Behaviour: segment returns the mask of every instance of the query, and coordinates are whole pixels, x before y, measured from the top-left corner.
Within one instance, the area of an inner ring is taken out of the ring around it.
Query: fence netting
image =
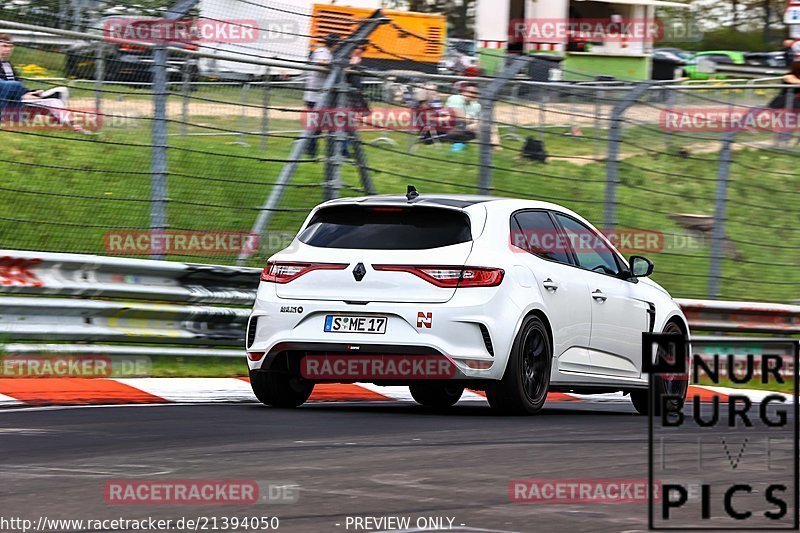
[[[256,266],[290,242],[311,208],[326,198],[404,192],[411,183],[422,193],[488,194],[553,202],[574,210],[614,236],[625,255],[645,255],[657,263],[654,278],[677,297],[741,299],[782,302],[800,301],[800,179],[797,174],[798,136],[791,128],[751,128],[732,133],[730,128],[708,126],[708,115],[746,117],[771,104],[791,112],[795,99],[776,80],[662,84],[643,88],[639,82],[597,80],[598,73],[582,73],[582,82],[530,82],[524,73],[490,89],[495,78],[436,77],[446,34],[435,17],[419,28],[399,19],[390,20],[356,43],[345,59],[336,54],[370,16],[368,9],[354,13],[297,8],[276,1],[201,2],[179,18],[193,21],[191,32],[216,31],[218,42],[196,36],[170,43],[162,66],[156,57],[157,39],[131,42],[130,21],[170,18],[166,7],[118,12],[112,2],[95,2],[79,13],[28,9],[10,13],[5,21],[36,26],[0,26],[15,44],[9,59],[24,90],[51,91],[68,102],[66,109],[35,108],[39,121],[8,111],[36,107],[3,92],[0,101],[5,110],[0,131],[0,232],[4,248],[141,257]],[[309,104],[357,109],[358,126],[335,131],[309,125]],[[454,127],[447,109],[463,97],[476,117],[468,127]],[[170,236],[169,244],[154,245],[153,229]],[[332,33],[329,53],[318,51]],[[41,34],[43,27],[72,32]],[[331,81],[337,60],[344,70]],[[153,206],[164,208],[160,220]]]

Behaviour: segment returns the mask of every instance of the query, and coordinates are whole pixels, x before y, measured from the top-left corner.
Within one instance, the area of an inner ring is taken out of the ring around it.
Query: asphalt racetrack
[[[648,450],[647,418],[635,415],[632,407],[624,403],[597,404],[553,403],[535,417],[497,417],[485,406],[457,406],[446,414],[429,413],[412,404],[317,404],[290,411],[273,409],[254,404],[134,406],[26,409],[0,412],[0,477],[0,496],[5,516],[77,519],[216,517],[278,516],[281,531],[381,531],[389,528],[358,529],[352,523],[353,517],[408,516],[413,524],[418,517],[448,517],[453,520],[450,531],[646,531],[647,503],[513,503],[508,492],[510,479],[614,479],[647,480]],[[110,505],[104,498],[104,485],[110,480],[238,479],[297,483],[300,489],[297,503],[254,505]],[[751,440],[767,429],[752,428]],[[740,458],[748,461],[749,448]]]

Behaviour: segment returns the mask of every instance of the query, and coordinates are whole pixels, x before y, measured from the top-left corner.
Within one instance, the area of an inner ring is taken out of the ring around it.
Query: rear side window
[[[419,250],[436,248],[468,242],[472,240],[469,219],[465,213],[456,210],[417,206],[389,207],[335,206],[319,210],[312,219],[307,227],[299,236],[300,241],[311,246],[326,248],[388,250]]]
[[[522,248],[533,254],[546,259],[567,264],[571,264],[568,252],[568,245],[557,229],[548,213],[544,211],[525,211],[514,214],[512,221],[512,244]]]

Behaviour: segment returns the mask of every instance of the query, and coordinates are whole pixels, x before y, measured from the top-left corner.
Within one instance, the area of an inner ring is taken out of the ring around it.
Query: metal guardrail
[[[51,46],[68,46],[80,41],[75,38],[61,36],[42,31],[20,30],[9,29],[3,32],[11,35],[15,43],[22,44],[44,45]]]
[[[260,270],[256,269],[85,255],[0,250],[0,339],[7,341],[39,341],[81,343],[123,343],[128,345],[153,344],[158,346],[97,346],[79,345],[77,350],[65,348],[65,344],[7,344],[3,349],[8,353],[101,353],[109,355],[136,355],[140,354],[242,356],[241,350],[221,351],[218,347],[243,346],[246,323],[256,292]]]
[[[0,340],[7,342],[2,348],[8,354],[81,354],[94,353],[107,355],[242,356],[242,349],[224,348],[243,345],[249,309],[255,298],[260,270],[255,268],[233,267],[86,255],[0,250]],[[695,300],[678,300],[688,318],[692,331],[783,334],[800,334],[800,306]]]
[[[745,65],[716,64],[713,70],[717,74],[734,74],[741,78],[763,78],[783,76],[788,73],[788,68],[751,66]]]
[[[741,334],[759,333],[779,335],[787,335],[800,334],[800,305],[788,305],[764,303],[677,299],[689,322],[692,331],[704,331],[735,332]]]

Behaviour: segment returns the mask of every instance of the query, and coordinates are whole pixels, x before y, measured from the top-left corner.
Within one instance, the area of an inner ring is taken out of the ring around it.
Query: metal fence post
[[[239,120],[239,139],[234,143],[245,147],[249,147],[246,137],[247,107],[250,84],[249,82],[243,82],[240,99],[241,106]]]
[[[347,132],[340,128],[336,128],[332,135],[329,133],[326,147],[327,153],[327,158],[325,166],[325,179],[323,195],[324,201],[335,199],[339,197],[339,191],[341,187],[341,167],[344,162],[344,153],[347,142]],[[343,67],[340,65],[335,68],[335,72],[339,79],[335,81],[334,106],[339,109],[343,109],[348,107],[347,100],[347,92],[348,86],[344,72]]]
[[[481,105],[479,158],[480,164],[478,190],[480,194],[490,194],[492,187],[492,152],[494,147],[492,143],[492,130],[495,123],[495,104],[502,89],[528,65],[534,59],[527,56],[517,56],[481,93],[480,101]]]
[[[711,256],[709,275],[709,299],[719,298],[722,279],[722,264],[724,257],[726,210],[730,169],[732,154],[732,145],[736,135],[735,130],[724,134],[722,141],[722,148],[719,163],[717,184],[715,198],[715,208],[714,225],[712,231]]]
[[[184,137],[187,133],[189,109],[189,96],[191,79],[190,68],[191,60],[187,60],[183,65],[182,74],[182,88],[181,126],[180,135]]]
[[[357,28],[346,41],[335,50],[331,70],[322,89],[323,98],[319,108],[324,109],[329,108],[333,102],[335,84],[343,70],[342,65],[347,63],[355,47],[363,44],[376,29],[389,21],[381,11],[377,10]],[[303,154],[310,138],[315,133],[306,128],[294,145],[288,162],[282,169],[270,193],[258,215],[250,233],[260,237],[268,227],[273,213],[279,204],[284,191],[295,172],[299,161]],[[244,249],[237,258],[237,265],[243,265],[252,253]]]
[[[105,47],[102,43],[96,45],[95,52],[95,112],[98,119],[102,116],[102,100],[103,84],[105,76]]]
[[[487,96],[482,105],[479,138],[480,143],[479,152],[480,174],[478,191],[482,194],[490,194],[492,186],[492,147],[491,143],[492,137],[492,131],[494,120],[494,95]]]
[[[154,51],[154,61],[152,74],[154,113],[152,131],[151,193],[151,203],[150,226],[153,246],[150,258],[162,260],[165,256],[164,251],[161,247],[162,241],[159,237],[167,227],[167,114],[166,110],[167,96],[167,51],[165,47],[156,47]]]
[[[785,112],[787,116],[793,113],[794,107],[794,103],[796,91],[796,87],[790,86],[786,90]],[[788,132],[781,132],[777,135],[781,146],[789,143],[793,135],[792,133]]]
[[[270,90],[270,68],[267,66],[264,77],[264,85],[262,95],[262,108],[260,150],[266,150],[268,138],[269,118]]]
[[[599,159],[600,148],[601,122],[601,111],[600,90],[596,87],[594,90],[594,98],[595,104],[594,115],[593,156],[595,159]]]
[[[619,147],[621,140],[623,127],[622,126],[625,112],[646,93],[648,89],[658,82],[649,81],[638,84],[619,102],[615,105],[611,112],[611,123],[609,133],[608,158],[606,164],[606,183],[604,213],[604,232],[610,232],[615,228],[617,215],[616,210],[616,188],[619,181]]]

